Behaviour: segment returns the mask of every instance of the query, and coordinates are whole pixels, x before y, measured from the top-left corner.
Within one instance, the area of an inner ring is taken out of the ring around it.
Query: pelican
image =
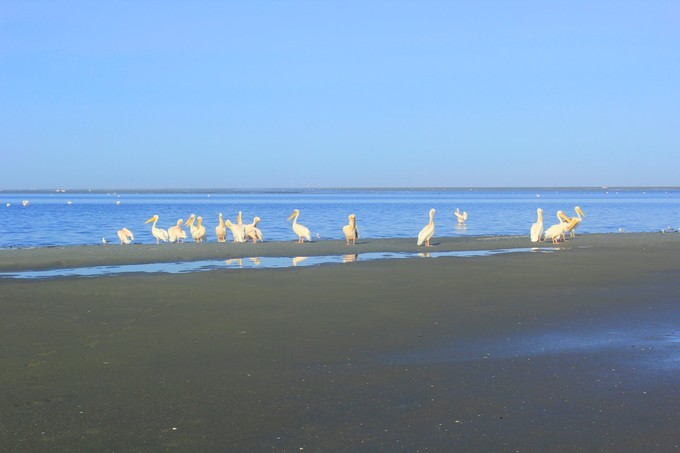
[[[553,225],[548,228],[544,233],[544,240],[551,239],[553,244],[557,243],[561,240],[565,240],[565,233],[568,223],[563,220],[568,219],[560,209],[557,213],[559,223]]]
[[[157,222],[158,222],[159,216],[155,215],[148,219],[144,224],[153,222],[151,231],[153,236],[157,239],[157,244],[159,244],[161,240],[166,243],[169,239],[167,231],[163,229],[155,227]]]
[[[192,232],[192,236],[195,242],[199,242],[200,243],[204,242],[204,241],[206,237],[206,230],[205,226],[202,225],[202,218],[203,217],[199,216],[195,219],[197,223],[195,228]]]
[[[226,230],[224,221],[222,213],[219,213],[219,224],[215,229],[218,242],[226,242],[227,231]]]
[[[465,213],[465,210],[462,214],[459,210],[459,208],[456,208],[454,215],[457,217],[458,223],[463,223],[466,221],[468,216],[466,211]]]
[[[577,217],[568,218],[568,223],[567,227],[566,232],[570,233],[570,237],[575,237],[575,230],[580,224],[585,215],[579,206],[575,206],[575,210]]]
[[[168,229],[169,242],[183,242],[187,238],[187,234],[182,228],[183,219],[178,219],[177,224],[169,228]]]
[[[244,239],[245,237],[245,227],[242,221],[242,211],[239,211],[237,216],[236,223],[241,229],[243,233]]]
[[[531,227],[530,234],[530,238],[531,242],[540,242],[543,234],[543,220],[542,209],[538,207],[537,212],[537,220]]]
[[[228,218],[225,223],[226,227],[228,227],[232,233],[234,237],[234,241],[232,242],[238,242],[240,243],[245,242],[245,238],[243,234],[243,228],[237,224],[233,224]]]
[[[261,231],[257,226],[261,219],[257,216],[253,218],[253,223],[245,225],[244,226],[245,237],[246,239],[250,238],[255,244],[257,240],[263,241],[263,237]]]
[[[130,244],[134,239],[132,232],[128,229],[124,227],[124,228],[121,229],[117,231],[117,234],[121,245],[126,244]]]
[[[193,237],[196,227],[194,224],[194,222],[196,218],[195,214],[191,213],[186,223],[187,226],[188,224],[190,231],[190,233],[192,236]]]
[[[350,245],[350,240],[354,246],[356,241],[359,237],[358,231],[356,225],[356,218],[355,214],[351,214],[348,216],[349,224],[344,226],[343,227],[343,232],[345,236],[346,240],[346,245]]]
[[[435,210],[433,207],[429,212],[429,223],[422,229],[418,235],[417,241],[417,245],[421,246],[424,242],[426,246],[430,246],[430,240],[433,235],[435,230],[434,219]]]
[[[299,210],[296,208],[287,220],[289,221],[293,219],[292,229],[298,237],[298,243],[303,243],[305,238],[309,241],[311,241],[311,234],[309,229],[302,225],[297,223],[297,219],[299,215]]]

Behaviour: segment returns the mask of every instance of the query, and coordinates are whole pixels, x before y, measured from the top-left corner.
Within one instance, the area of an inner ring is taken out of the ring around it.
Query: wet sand
[[[579,235],[551,253],[515,253],[477,257],[373,261],[303,268],[245,270],[229,269],[187,274],[147,274],[39,280],[0,279],[0,445],[11,451],[672,451],[680,446],[680,236],[676,234]],[[2,271],[214,258],[225,259],[225,248],[249,256],[323,255],[348,253],[343,242],[321,241],[315,243],[203,244],[78,247],[0,251]],[[437,238],[429,251],[530,247],[527,238]],[[364,241],[354,252],[423,250],[404,240]]]

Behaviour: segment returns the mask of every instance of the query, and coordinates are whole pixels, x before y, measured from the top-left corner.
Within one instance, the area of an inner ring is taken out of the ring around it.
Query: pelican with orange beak
[[[158,245],[161,241],[168,242],[169,237],[167,231],[163,229],[156,227],[159,217],[158,215],[154,215],[144,223],[147,224],[153,222],[151,230],[152,234],[156,239]]]
[[[305,238],[309,241],[311,241],[311,235],[310,230],[306,227],[302,225],[297,223],[297,221],[299,214],[299,210],[295,209],[291,215],[289,216],[288,221],[293,220],[292,228],[294,232],[298,237],[298,243],[303,243]]]

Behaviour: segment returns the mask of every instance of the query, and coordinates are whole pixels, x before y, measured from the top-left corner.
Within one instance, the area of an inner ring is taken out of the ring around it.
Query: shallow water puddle
[[[0,273],[0,278],[37,279],[63,277],[90,277],[128,273],[182,273],[199,272],[223,269],[242,269],[303,267],[331,264],[349,263],[359,261],[425,258],[454,257],[476,257],[512,253],[552,253],[560,248],[527,248],[463,251],[433,252],[378,252],[355,254],[315,256],[282,257],[258,257],[238,258],[222,260],[207,260],[199,261],[100,266]]]

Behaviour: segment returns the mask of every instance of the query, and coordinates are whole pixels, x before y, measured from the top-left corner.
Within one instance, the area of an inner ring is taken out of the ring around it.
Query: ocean
[[[266,241],[291,241],[297,239],[287,218],[296,209],[300,210],[299,222],[311,230],[313,240],[343,239],[342,228],[351,212],[356,214],[360,238],[416,238],[421,228],[428,223],[428,210],[435,208],[435,237],[528,235],[532,223],[536,221],[536,208],[543,208],[545,228],[557,222],[556,212],[561,209],[569,216],[575,216],[574,206],[580,206],[586,215],[576,233],[664,232],[677,231],[680,227],[680,188],[495,188],[403,189],[354,189],[138,191],[38,191],[24,192],[0,191],[0,248],[19,248],[102,244],[102,238],[117,244],[117,230],[125,226],[135,234],[135,243],[155,243],[150,224],[143,223],[155,214],[159,215],[158,226],[166,229],[193,213],[202,217],[208,233],[207,242],[216,242],[215,230],[220,212],[234,223],[239,210],[243,213],[243,223],[251,223],[254,216],[262,218],[259,225]],[[454,214],[456,208],[469,213],[465,225],[459,225]]]

